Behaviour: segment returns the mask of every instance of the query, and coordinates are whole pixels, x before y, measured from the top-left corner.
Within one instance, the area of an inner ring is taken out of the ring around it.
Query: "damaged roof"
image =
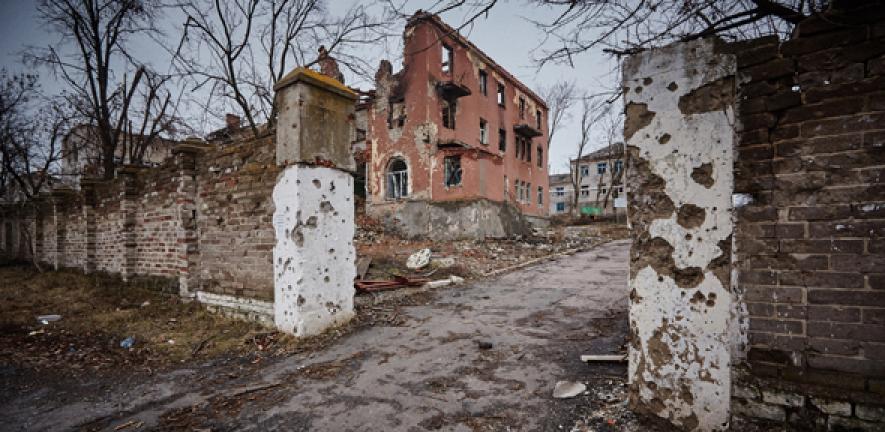
[[[469,40],[463,36],[454,28],[443,22],[439,16],[419,9],[415,14],[411,16],[407,22],[407,27],[414,26],[421,22],[426,22],[431,23],[441,30],[446,35],[450,37],[478,55],[493,69],[508,80],[515,84],[520,90],[538,103],[546,110],[548,109],[546,102],[538,95],[496,62],[488,55]]]

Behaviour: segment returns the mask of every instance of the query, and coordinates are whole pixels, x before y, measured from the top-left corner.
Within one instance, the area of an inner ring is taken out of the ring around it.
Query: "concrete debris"
[[[558,381],[555,385],[553,392],[553,397],[559,399],[571,398],[583,393],[586,389],[586,385],[582,383],[569,381]]]
[[[431,251],[428,247],[420,250],[409,256],[409,257],[406,263],[407,268],[414,270],[423,268],[427,266],[430,262],[431,255]]]

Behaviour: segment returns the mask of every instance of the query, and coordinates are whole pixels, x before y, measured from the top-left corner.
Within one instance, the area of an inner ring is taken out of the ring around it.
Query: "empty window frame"
[[[539,208],[543,205],[543,187],[538,185],[537,190],[537,202]]]
[[[442,112],[442,123],[444,128],[455,129],[455,124],[456,104],[453,102],[447,101],[443,103]]]
[[[607,163],[605,162],[601,162],[597,163],[597,173],[600,175],[605,174],[607,166]]]
[[[399,199],[408,196],[408,168],[406,162],[399,158],[394,158],[389,162],[387,173],[387,187],[386,196],[390,199]]]
[[[620,173],[623,169],[623,160],[616,160],[614,163],[614,172],[616,173]]]
[[[457,155],[453,156],[446,156],[444,159],[444,172],[445,186],[448,187],[456,186],[461,184],[462,180],[461,157]]]
[[[498,105],[502,107],[505,106],[505,88],[503,84],[499,82],[498,84],[497,82],[497,101]]]
[[[523,153],[527,162],[531,162],[532,158],[532,142],[531,140],[526,138],[524,141],[525,148]]]
[[[484,119],[480,118],[479,122],[480,134],[480,143],[484,145],[489,145],[489,127],[487,121]]]
[[[441,69],[443,73],[451,74],[453,67],[453,51],[451,47],[445,44],[441,44],[442,50],[442,58]]]
[[[580,194],[580,196],[584,197],[588,197],[590,192],[589,185],[581,185]]]
[[[499,135],[498,133],[499,143],[499,151],[504,152],[506,152],[507,145],[506,144],[506,140],[507,138],[505,129],[499,129]]]
[[[589,176],[589,166],[585,165],[581,165],[580,168],[580,175],[581,177],[585,177]]]
[[[537,154],[537,166],[539,167],[543,167],[543,150],[541,146],[539,145],[536,150]]]
[[[487,85],[488,87],[488,76],[486,70],[479,70],[479,90],[482,95],[487,96],[488,92]]]
[[[526,105],[525,100],[523,97],[519,97],[519,116],[520,120],[525,118],[525,113]]]
[[[542,125],[542,114],[540,110],[536,110],[536,124],[538,131],[543,132]]]

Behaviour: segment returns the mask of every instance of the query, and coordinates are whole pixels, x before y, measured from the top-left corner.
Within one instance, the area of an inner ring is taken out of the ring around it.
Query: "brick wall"
[[[748,314],[746,362],[737,368],[734,413],[789,422],[807,429],[844,426],[879,431],[885,418],[885,205],[885,80],[885,24],[861,24],[884,15],[881,5],[868,10],[838,12],[802,22],[792,40],[780,43],[775,36],[735,45],[738,64],[739,145],[735,169],[735,193],[746,194],[753,202],[736,211],[736,267]],[[844,27],[833,23],[853,23]]]
[[[215,293],[273,301],[273,274],[272,249],[275,242],[272,220],[274,208],[271,196],[280,169],[276,167],[274,136],[271,134],[260,138],[227,146],[201,155],[197,162],[197,209],[199,216],[197,221],[199,258],[197,265],[199,269],[201,290]]]
[[[198,291],[214,294],[210,297],[234,305],[238,300],[226,296],[255,300],[273,301],[272,249],[275,242],[272,220],[274,208],[271,196],[280,169],[276,167],[274,136],[270,134],[257,139],[246,140],[216,148],[202,144],[186,143],[175,150],[172,156],[155,168],[122,167],[114,181],[84,181],[81,191],[58,189],[40,201],[41,210],[29,209],[25,217],[15,208],[1,209],[0,226],[3,230],[0,245],[3,255],[27,259],[20,242],[12,241],[13,250],[5,251],[5,225],[9,221],[14,239],[20,237],[20,224],[34,223],[35,245],[41,260],[48,265],[117,274],[130,281],[146,282],[153,287],[165,289],[178,286],[182,295],[192,296]]]

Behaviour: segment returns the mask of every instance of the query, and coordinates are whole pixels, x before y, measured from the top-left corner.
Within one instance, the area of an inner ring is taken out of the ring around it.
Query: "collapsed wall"
[[[631,258],[631,341],[630,354],[631,404],[635,409],[662,417],[685,430],[722,430],[738,417],[760,419],[803,430],[880,430],[885,422],[885,280],[885,189],[881,178],[885,162],[885,26],[880,24],[885,8],[877,4],[853,4],[801,22],[791,39],[781,43],[775,36],[729,45],[716,40],[691,41],[641,53],[626,61],[624,68],[629,197],[634,243]]]

